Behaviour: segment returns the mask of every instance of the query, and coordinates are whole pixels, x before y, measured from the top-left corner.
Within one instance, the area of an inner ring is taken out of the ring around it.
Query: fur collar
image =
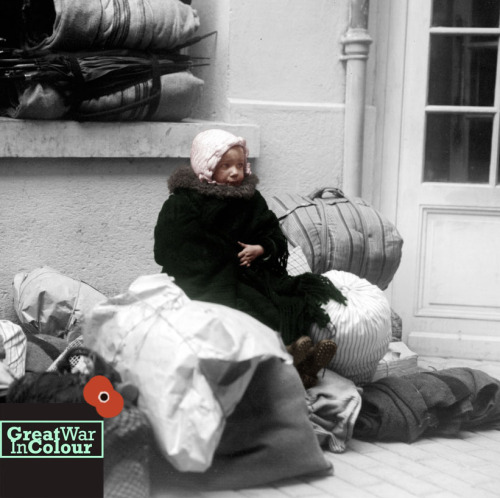
[[[203,195],[219,198],[235,198],[248,199],[252,198],[256,190],[256,186],[260,180],[254,175],[246,176],[241,185],[237,187],[228,185],[212,184],[199,180],[193,171],[190,166],[183,166],[175,171],[168,180],[168,187],[170,192],[174,193],[179,189],[188,189],[193,190]]]

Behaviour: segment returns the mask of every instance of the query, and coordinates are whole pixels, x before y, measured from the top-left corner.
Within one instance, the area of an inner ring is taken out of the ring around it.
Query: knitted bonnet
[[[200,181],[205,181],[209,183],[216,183],[212,178],[214,171],[222,156],[231,148],[235,146],[239,146],[243,148],[247,160],[249,152],[244,138],[236,136],[226,131],[218,129],[210,129],[200,133],[194,138],[191,149],[191,166]],[[251,170],[250,165],[247,161],[245,169],[245,176],[251,175]]]

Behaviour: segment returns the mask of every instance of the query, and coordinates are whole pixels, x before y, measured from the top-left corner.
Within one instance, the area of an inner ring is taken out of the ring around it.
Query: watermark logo
[[[112,384],[108,378],[101,375],[96,375],[90,379],[84,387],[83,394],[85,401],[92,406],[94,406],[98,414],[105,418],[111,418],[120,414],[124,406],[124,400],[121,394],[113,388]]]
[[[103,458],[103,451],[104,447],[103,440],[103,421],[37,421],[27,420],[19,421],[5,420],[0,422],[0,458]]]
[[[95,408],[84,402],[82,403],[0,403],[0,497],[21,498],[32,497],[43,498],[68,497],[103,498],[104,474],[104,442],[105,422],[96,412]]]

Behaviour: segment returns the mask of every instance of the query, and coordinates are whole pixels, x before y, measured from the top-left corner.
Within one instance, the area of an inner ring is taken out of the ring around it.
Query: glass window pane
[[[459,36],[431,35],[428,104],[437,105],[493,106],[494,102],[498,44],[498,38],[494,36],[485,36],[469,35]]]
[[[489,173],[493,118],[489,116],[470,114],[445,114],[433,113],[427,115],[425,158],[424,173],[424,181],[431,182],[488,183]]]
[[[434,0],[433,4],[432,19],[432,26],[451,27],[499,27],[499,0]]]

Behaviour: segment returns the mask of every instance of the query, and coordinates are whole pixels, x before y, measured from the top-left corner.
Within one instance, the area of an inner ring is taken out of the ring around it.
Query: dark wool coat
[[[311,324],[315,322],[324,327],[330,320],[320,305],[332,298],[343,300],[342,296],[329,280],[318,275],[308,274],[292,278],[286,273],[287,252],[287,241],[281,230],[278,220],[256,187],[258,180],[255,175],[247,176],[239,187],[201,182],[188,166],[175,171],[168,183],[171,194],[161,209],[155,229],[154,257],[165,273],[169,274],[191,299],[219,303],[245,312],[283,334],[284,343],[289,343],[299,336],[307,333]],[[253,261],[250,267],[241,267],[237,254],[242,250],[237,241],[247,244],[260,244],[264,249],[264,255]]]

